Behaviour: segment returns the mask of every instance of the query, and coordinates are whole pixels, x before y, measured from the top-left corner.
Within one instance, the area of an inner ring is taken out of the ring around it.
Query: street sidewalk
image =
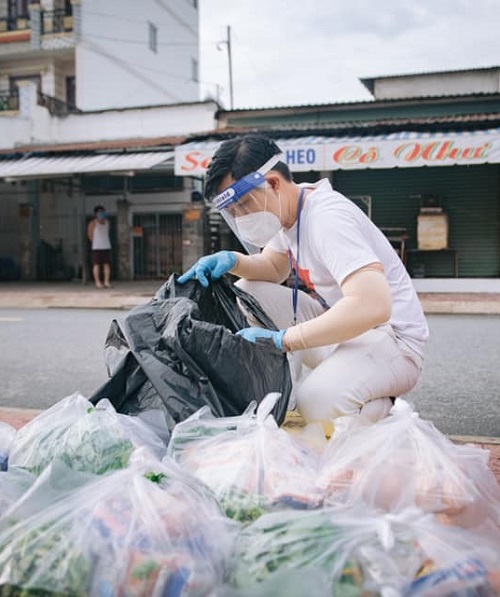
[[[114,282],[111,289],[96,289],[93,284],[83,285],[80,281],[70,282],[0,282],[0,308],[49,308],[116,309],[129,310],[138,305],[148,302],[162,285],[164,281],[160,280],[147,280],[149,281],[119,282]]]
[[[0,308],[92,308],[129,310],[134,307],[149,301],[164,282],[163,280],[147,280],[149,281],[114,282],[112,289],[96,289],[92,284],[84,285],[80,282],[0,282]],[[500,314],[500,292],[457,292],[419,292],[419,296],[426,313],[451,313]]]

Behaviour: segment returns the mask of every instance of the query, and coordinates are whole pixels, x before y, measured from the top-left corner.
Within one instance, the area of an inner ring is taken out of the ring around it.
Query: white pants
[[[288,353],[294,384],[293,398],[299,411],[307,422],[331,420],[343,415],[360,414],[371,422],[386,417],[392,405],[391,397],[397,397],[411,390],[418,380],[422,367],[422,358],[402,341],[397,338],[391,325],[384,324],[344,343]],[[287,287],[267,282],[239,280],[237,285],[256,298],[264,310],[281,330],[293,325],[292,290]],[[319,303],[306,293],[299,291],[297,314],[297,322],[301,323],[322,314],[324,310]],[[250,326],[260,325],[245,312]]]

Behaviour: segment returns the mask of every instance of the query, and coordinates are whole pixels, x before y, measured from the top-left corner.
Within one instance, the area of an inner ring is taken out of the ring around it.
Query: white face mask
[[[239,234],[243,240],[259,247],[263,247],[279,232],[282,227],[280,219],[274,213],[267,211],[259,211],[261,212],[251,213],[235,218],[235,222],[237,226]]]

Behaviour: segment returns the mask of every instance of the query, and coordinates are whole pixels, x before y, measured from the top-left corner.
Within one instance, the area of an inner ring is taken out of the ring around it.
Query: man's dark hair
[[[96,214],[100,211],[105,211],[105,210],[104,206],[100,205],[98,205],[94,207],[94,215],[98,215]]]
[[[211,199],[218,193],[221,181],[228,173],[233,179],[237,180],[252,172],[256,171],[271,158],[275,155],[282,152],[273,140],[262,134],[248,134],[243,136],[224,141],[216,151],[207,170],[204,192],[206,198]],[[291,181],[292,177],[288,166],[280,160],[272,169],[278,171],[287,181]]]

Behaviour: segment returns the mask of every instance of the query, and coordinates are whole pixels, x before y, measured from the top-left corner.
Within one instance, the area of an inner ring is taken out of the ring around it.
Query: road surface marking
[[[19,322],[24,321],[24,318],[16,317],[0,317],[0,322]]]

